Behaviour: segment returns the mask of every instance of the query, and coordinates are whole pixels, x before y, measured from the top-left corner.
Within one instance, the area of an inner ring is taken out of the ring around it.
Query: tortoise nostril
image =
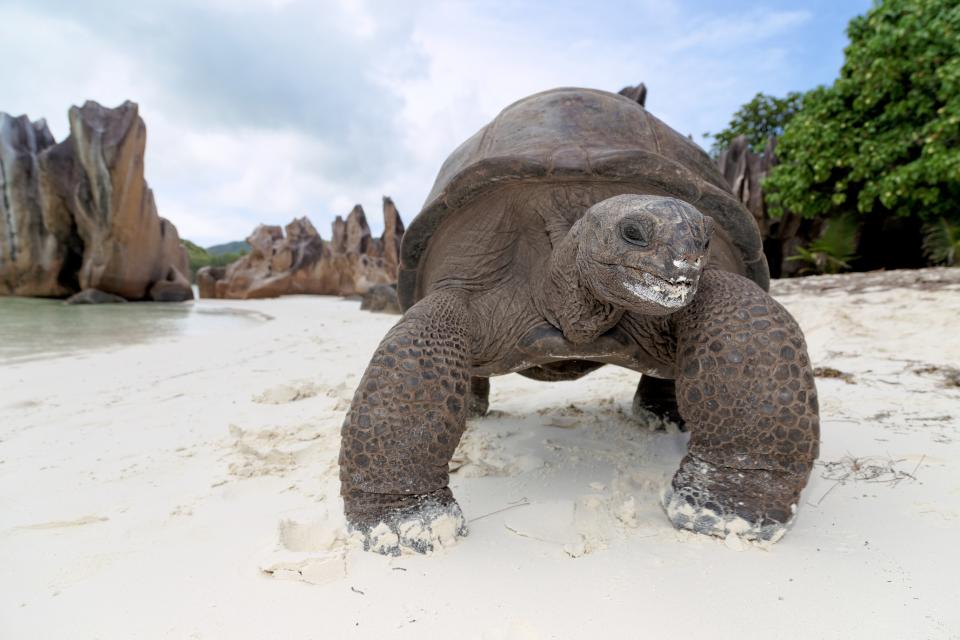
[[[695,277],[699,272],[703,264],[702,253],[684,252],[675,255],[670,261],[672,266],[671,271],[678,276]]]

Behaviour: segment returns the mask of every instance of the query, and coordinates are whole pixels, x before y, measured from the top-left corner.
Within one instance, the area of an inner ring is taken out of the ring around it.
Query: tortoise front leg
[[[755,284],[737,275],[712,270],[704,272],[700,290],[690,306],[676,314],[677,354],[677,394],[679,409],[691,433],[689,450],[663,499],[667,514],[676,526],[719,536],[734,533],[748,539],[778,540],[794,517],[801,491],[806,484],[819,447],[819,415],[814,379],[801,330],[788,312]]]
[[[463,516],[448,487],[448,464],[464,430],[470,379],[468,310],[464,298],[456,292],[436,292],[420,301],[389,331],[377,349],[359,385],[343,426],[340,459],[341,493],[349,526],[363,535],[365,548],[392,556],[400,553],[402,547],[428,553],[437,542],[446,543],[467,532]]]

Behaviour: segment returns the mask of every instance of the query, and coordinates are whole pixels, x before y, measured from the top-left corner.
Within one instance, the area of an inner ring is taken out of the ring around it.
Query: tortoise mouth
[[[691,277],[682,275],[669,279],[660,277],[645,271],[628,267],[632,271],[636,272],[640,277],[633,281],[627,280],[622,283],[630,293],[644,302],[651,303],[667,309],[678,309],[689,303],[696,292],[699,276]]]

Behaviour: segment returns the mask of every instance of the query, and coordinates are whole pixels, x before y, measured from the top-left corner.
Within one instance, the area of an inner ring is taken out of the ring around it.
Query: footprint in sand
[[[338,451],[336,440],[339,430],[335,423],[304,424],[256,430],[247,430],[230,424],[231,448],[234,459],[228,464],[228,471],[233,477],[250,478],[270,475],[283,477],[299,468],[309,468],[322,471],[322,475],[333,473]]]
[[[511,437],[515,432],[489,432],[473,427],[468,427],[461,440],[450,462],[450,472],[462,477],[511,476],[543,467],[544,461],[535,456],[516,453],[501,444],[501,440]]]
[[[98,523],[105,522],[110,519],[106,517],[93,515],[88,515],[73,520],[59,521],[54,521],[20,526],[15,529],[28,530],[45,530],[78,527]]]
[[[283,404],[311,398],[319,394],[323,389],[317,385],[309,382],[299,382],[301,383],[282,384],[271,388],[253,397],[253,402],[261,404]]]
[[[260,571],[265,575],[278,579],[302,581],[312,584],[326,584],[346,577],[348,570],[348,559],[349,539],[341,522],[336,518],[327,517],[316,521],[302,523],[289,519],[281,520],[278,526],[278,542],[277,549],[265,557],[259,564]]]

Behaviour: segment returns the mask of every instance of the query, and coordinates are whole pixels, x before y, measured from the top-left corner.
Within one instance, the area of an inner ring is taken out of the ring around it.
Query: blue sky
[[[649,88],[647,108],[676,129],[708,147],[701,134],[722,129],[734,111],[758,92],[781,94],[831,82],[841,66],[847,21],[871,7],[871,0],[765,1],[649,0],[578,3],[563,0],[506,2],[225,0],[146,2],[90,0],[0,0],[0,111],[46,119],[58,140],[67,134],[66,110],[90,98],[113,107],[128,98],[138,102],[148,128],[146,171],[161,214],[175,222],[182,236],[204,245],[243,238],[260,222],[279,224],[307,214],[326,237],[333,217],[362,202],[376,231],[380,228],[380,195],[392,195],[407,222],[417,213],[445,156],[514,99],[555,86],[587,86],[615,91],[643,80]]]

